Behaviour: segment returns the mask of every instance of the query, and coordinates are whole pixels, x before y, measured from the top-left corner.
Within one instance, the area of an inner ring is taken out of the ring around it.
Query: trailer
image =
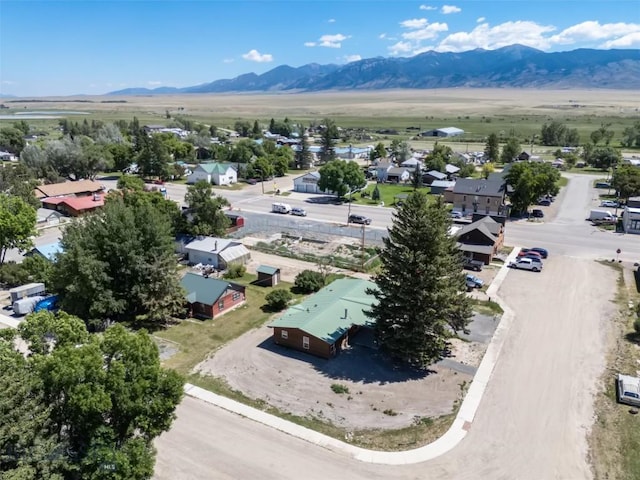
[[[14,314],[19,315],[26,315],[32,312],[37,304],[41,301],[47,297],[41,296],[32,296],[18,300],[13,303],[13,310]]]
[[[12,304],[17,301],[23,298],[30,297],[36,295],[40,295],[45,293],[45,283],[30,283],[9,290],[10,295]]]

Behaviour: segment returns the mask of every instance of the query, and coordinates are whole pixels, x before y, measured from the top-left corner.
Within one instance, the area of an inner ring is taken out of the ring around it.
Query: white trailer
[[[23,298],[28,297],[35,295],[39,295],[45,293],[45,283],[30,283],[9,290],[11,301],[12,304],[17,301]]]
[[[589,220],[593,222],[611,221],[615,221],[616,217],[608,210],[596,209],[592,209],[590,212]]]
[[[45,296],[33,296],[19,299],[13,303],[13,310],[14,314],[19,315],[26,315],[32,312],[38,302],[46,298]]]
[[[289,204],[281,203],[273,203],[272,206],[272,212],[276,213],[289,214],[291,211],[291,207]]]

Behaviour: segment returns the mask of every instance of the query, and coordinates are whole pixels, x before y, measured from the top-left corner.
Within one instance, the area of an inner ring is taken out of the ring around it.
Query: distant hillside
[[[521,45],[513,45],[494,50],[479,49],[456,53],[442,53],[431,51],[407,58],[388,58],[380,57],[360,60],[343,66],[310,64],[296,68],[285,65],[277,67],[261,75],[250,73],[241,75],[233,79],[217,80],[210,83],[184,88],[161,87],[154,89],[134,88],[111,92],[110,95],[135,95],[181,93],[262,92],[273,91],[309,91],[363,89],[428,88],[448,88],[452,87],[483,88],[517,87],[526,88],[593,88],[640,89],[640,50],[607,50],[581,49],[565,52],[547,53]]]

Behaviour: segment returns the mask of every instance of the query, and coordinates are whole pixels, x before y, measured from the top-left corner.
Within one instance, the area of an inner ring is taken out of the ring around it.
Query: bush
[[[280,311],[287,307],[293,296],[288,290],[282,289],[276,289],[266,295],[265,299],[267,303],[268,308],[273,311]]]
[[[349,390],[347,386],[340,384],[331,384],[331,389],[334,393],[339,394],[348,394]]]
[[[228,266],[227,271],[223,275],[224,278],[229,279],[235,279],[243,277],[246,272],[246,266],[242,264],[237,263],[233,263]]]
[[[322,288],[325,284],[324,277],[320,272],[309,270],[304,270],[296,276],[294,284],[296,288],[302,293],[311,293],[316,292]]]
[[[640,334],[640,318],[639,318],[634,321],[633,326],[636,333]]]

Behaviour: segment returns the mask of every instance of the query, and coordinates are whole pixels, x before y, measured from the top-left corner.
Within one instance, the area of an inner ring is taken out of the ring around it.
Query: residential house
[[[456,237],[458,247],[466,257],[476,260],[482,261],[486,264],[489,264],[504,242],[504,224],[487,215],[455,231],[454,236]]]
[[[202,275],[195,273],[189,272],[182,278],[180,283],[185,292],[185,298],[189,306],[189,310],[190,316],[202,318],[216,318],[223,314],[244,303],[246,298],[244,286],[223,280]]]
[[[447,174],[440,172],[436,170],[430,170],[423,175],[423,183],[427,185],[431,185],[435,181],[442,181],[447,179]]]
[[[405,161],[400,164],[400,166],[409,169],[413,171],[415,171],[416,167],[421,170],[422,170],[423,166],[424,166],[424,162],[416,158],[412,157]]]
[[[57,242],[36,246],[31,250],[24,255],[27,256],[31,256],[38,255],[50,261],[55,261],[56,255],[62,252],[62,247],[59,240]]]
[[[396,183],[405,183],[409,181],[411,177],[411,173],[409,169],[400,167],[392,167],[387,172],[387,177],[386,181]]]
[[[378,182],[383,182],[387,181],[387,177],[389,170],[396,167],[392,163],[384,162],[379,162],[375,167],[375,175]]]
[[[475,159],[472,155],[468,153],[454,152],[452,155],[452,159],[463,162],[466,164],[473,164],[475,163]]]
[[[211,237],[179,237],[177,240],[177,251],[187,255],[188,263],[195,264],[209,265],[218,270],[226,270],[231,263],[237,263],[246,264],[250,258],[250,252],[243,244],[235,240]]]
[[[14,154],[9,152],[4,151],[0,151],[0,160],[3,161],[17,161],[18,157]]]
[[[264,265],[260,265],[256,270],[258,277],[255,283],[257,285],[265,287],[267,286],[272,287],[276,286],[280,281],[280,277],[281,273],[279,268]]]
[[[624,209],[622,215],[623,225],[625,233],[640,234],[640,198],[636,197],[633,197],[628,200],[627,204]]]
[[[53,184],[41,185],[35,188],[34,191],[35,196],[40,199],[50,197],[75,196],[89,196],[98,193],[102,193],[104,190],[104,186],[98,182],[91,180],[79,180],[77,181],[70,181]]]
[[[489,215],[502,215],[505,210],[505,204],[506,184],[501,180],[473,179],[458,179],[453,189],[453,209],[464,214],[469,213],[483,213]]]
[[[420,136],[425,137],[450,137],[462,135],[465,133],[464,130],[454,127],[444,127],[446,128],[441,128],[425,131],[420,133]]]
[[[237,182],[237,173],[236,168],[232,164],[212,162],[213,163],[203,163],[198,165],[187,178],[187,184],[193,184],[201,180],[218,185],[229,185]]]
[[[446,164],[445,167],[445,172],[447,175],[449,179],[450,179],[456,176],[460,170],[460,168],[454,165],[450,164]]]
[[[349,341],[360,328],[372,326],[371,321],[364,312],[377,302],[374,296],[367,293],[367,289],[375,289],[376,285],[372,282],[360,279],[342,278],[333,282],[301,303],[291,307],[279,318],[268,326],[273,329],[273,339],[275,343],[327,359],[333,357],[341,350],[348,347]]]
[[[444,180],[434,180],[430,186],[430,194],[445,195],[448,189],[452,189],[455,185],[456,181]],[[446,197],[444,201],[447,201]]]
[[[300,176],[293,179],[294,186],[293,190],[296,192],[309,193],[328,193],[319,188],[317,184],[320,179],[320,173],[316,171],[312,171]]]
[[[43,207],[59,212],[72,217],[77,217],[81,215],[98,209],[104,206],[104,199],[102,195],[94,194],[90,196],[75,197],[73,196],[63,197],[52,197],[44,198],[41,200]]]

